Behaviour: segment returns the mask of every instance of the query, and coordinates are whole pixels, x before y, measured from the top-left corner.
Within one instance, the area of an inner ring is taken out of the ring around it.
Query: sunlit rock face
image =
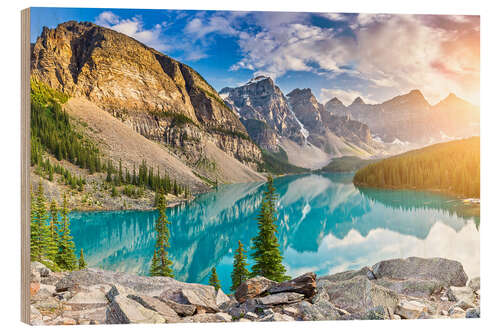
[[[248,133],[236,114],[226,106],[216,91],[193,69],[121,33],[86,22],[71,21],[59,25],[54,29],[44,28],[32,49],[31,68],[32,78],[39,80],[53,88],[76,97],[84,97],[110,113],[147,138],[165,143],[175,148],[181,148],[189,151],[184,155],[196,158],[204,152],[196,150],[201,147],[200,142],[211,141],[228,154],[251,166],[255,167],[261,160],[261,153],[257,146],[247,138]]]
[[[447,197],[422,192],[357,189],[351,182],[352,175],[332,175],[325,174],[281,177],[274,180],[279,197],[277,201],[278,235],[288,275],[295,276],[311,271],[324,275],[357,268],[390,258],[413,256],[428,257],[441,257],[460,260],[469,276],[479,276],[479,219],[461,214],[461,202]],[[251,240],[257,233],[256,219],[259,211],[264,187],[262,182],[221,186],[216,192],[204,194],[189,204],[167,210],[171,234],[169,255],[173,262],[176,279],[189,282],[207,282],[212,267],[216,267],[224,289],[229,291],[234,249],[240,240],[249,252]],[[77,250],[83,248],[89,266],[113,270],[147,274],[155,243],[154,222],[157,216],[157,212],[117,212],[71,213],[72,230]]]

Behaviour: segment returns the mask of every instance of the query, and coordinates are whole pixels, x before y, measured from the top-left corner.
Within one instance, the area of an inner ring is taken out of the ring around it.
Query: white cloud
[[[349,56],[355,44],[353,40],[336,36],[336,30],[323,28],[297,23],[289,24],[262,30],[254,36],[240,36],[239,44],[242,51],[245,55],[243,59],[232,67],[233,70],[244,68],[267,74],[272,77],[278,77],[289,71],[306,71],[317,72],[317,67],[335,74],[355,72],[339,67],[349,63]]]
[[[129,36],[153,48],[161,51],[165,51],[169,49],[169,46],[163,38],[162,33],[168,23],[164,22],[157,24],[150,29],[144,28],[144,23],[140,17],[134,17],[130,19],[123,19],[110,11],[104,11],[95,19],[95,23],[104,27],[106,27]]]
[[[212,33],[217,33],[223,35],[236,35],[237,31],[230,25],[232,24],[231,20],[221,15],[214,15],[205,19],[198,17],[193,18],[186,26],[184,30],[185,33],[191,35],[197,39],[201,39]]]
[[[269,24],[261,21],[262,31],[253,36],[240,34],[239,44],[244,57],[230,68],[234,70],[244,68],[276,78],[290,71],[307,71],[334,77],[342,73],[371,82],[375,90],[379,88],[391,88],[401,94],[413,89],[420,89],[432,104],[451,92],[475,102],[479,101],[479,18],[472,16],[361,14],[354,16],[328,13],[323,16],[336,21],[346,21],[353,30],[354,38],[343,35],[341,29],[323,28],[311,25],[304,21],[269,20]],[[340,96],[349,101],[355,92],[349,90],[337,91]],[[328,89],[323,94],[328,95]]]
[[[344,105],[350,105],[357,97],[361,97],[365,103],[370,104],[375,104],[379,101],[374,100],[360,92],[361,91],[346,89],[333,89],[321,88],[319,99],[321,103],[325,103],[331,99],[336,97],[344,103]]]

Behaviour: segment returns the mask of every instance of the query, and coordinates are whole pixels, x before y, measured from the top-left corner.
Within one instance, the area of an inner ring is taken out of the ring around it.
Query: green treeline
[[[70,122],[68,114],[62,109],[61,104],[66,102],[70,96],[52,89],[39,81],[31,79],[31,165],[36,167],[35,172],[51,181],[54,181],[54,173],[62,176],[61,182],[81,191],[85,182],[84,178],[73,175],[65,168],[56,164],[51,164],[49,159],[44,157],[44,152],[49,152],[58,160],[66,160],[86,170],[91,174],[95,172],[106,172],[106,180],[112,187],[112,194],[119,195],[115,187],[124,185],[122,193],[135,199],[142,196],[146,188],[155,191],[159,191],[189,198],[191,194],[188,187],[180,184],[175,180],[170,179],[166,171],[161,176],[159,168],[155,170],[144,161],[138,167],[138,171],[134,165],[133,172],[122,166],[121,159],[118,166],[113,165],[111,159],[106,162],[101,160],[101,156],[97,147],[73,128]]]
[[[43,148],[49,152],[59,160],[67,160],[80,167],[88,170],[91,174],[95,172],[100,172],[102,167],[99,151],[94,145],[73,129],[70,123],[68,114],[62,110],[61,103],[66,102],[69,96],[56,91],[37,81],[31,79],[31,142],[34,143],[31,150],[32,156],[31,165],[36,164],[40,157]]]
[[[191,194],[189,187],[179,184],[176,179],[171,179],[166,171],[162,174],[160,174],[159,166],[155,170],[143,160],[137,169],[134,164],[132,172],[126,168],[123,167],[120,159],[118,167],[114,166],[111,160],[109,160],[105,168],[106,174],[106,182],[110,183],[113,187],[125,185],[122,192],[126,195],[133,198],[141,197],[145,187],[158,193],[155,197],[155,207],[158,203],[158,194],[159,192],[167,194],[169,193],[178,196],[182,195],[186,198],[190,198]]]
[[[86,266],[83,255],[83,250],[80,250],[80,260],[78,266],[75,254],[75,245],[71,237],[69,214],[67,196],[63,195],[63,204],[60,209],[54,199],[49,205],[44,194],[43,188],[40,182],[36,192],[31,191],[31,208],[30,231],[30,256],[31,260],[41,262],[54,271],[64,270],[69,271],[77,269],[77,267],[83,268]]]
[[[480,198],[480,137],[473,137],[466,139],[438,144],[382,160],[364,167],[355,174],[353,181],[355,185],[373,187],[401,188],[442,190],[459,196]]]

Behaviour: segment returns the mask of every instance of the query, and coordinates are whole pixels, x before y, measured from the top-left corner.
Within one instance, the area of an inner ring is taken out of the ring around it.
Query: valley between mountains
[[[479,108],[452,94],[436,105],[430,105],[420,91],[415,90],[380,104],[365,104],[360,96],[349,106],[334,98],[322,105],[309,88],[295,89],[285,94],[271,77],[257,76],[241,86],[223,88],[218,92],[194,69],[123,34],[91,23],[68,21],[53,29],[45,28],[32,47],[31,67],[32,101],[32,184],[42,182],[49,199],[59,201],[63,192],[71,191],[69,208],[82,210],[150,209],[154,207],[155,189],[160,187],[166,191],[169,205],[193,199],[196,194],[206,192],[220,184],[265,181],[265,173],[280,174],[306,172],[327,167],[336,171],[335,163],[347,157],[364,161],[377,160],[435,143],[479,135]],[[54,130],[49,134],[43,127],[52,123]]]

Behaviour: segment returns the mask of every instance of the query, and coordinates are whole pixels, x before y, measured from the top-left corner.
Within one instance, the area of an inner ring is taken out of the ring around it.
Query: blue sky
[[[198,11],[118,9],[33,8],[31,15],[31,41],[35,42],[44,26],[55,28],[58,24],[69,20],[88,21],[122,32],[148,45],[193,67],[217,90],[227,86],[234,87],[245,83],[254,76],[261,74],[271,76],[285,94],[296,88],[311,88],[321,103],[338,96],[347,105],[359,95],[367,102],[379,102],[414,89],[420,89],[431,103],[435,103],[452,92],[477,104],[479,100],[479,16],[449,16],[315,13],[258,12]]]

